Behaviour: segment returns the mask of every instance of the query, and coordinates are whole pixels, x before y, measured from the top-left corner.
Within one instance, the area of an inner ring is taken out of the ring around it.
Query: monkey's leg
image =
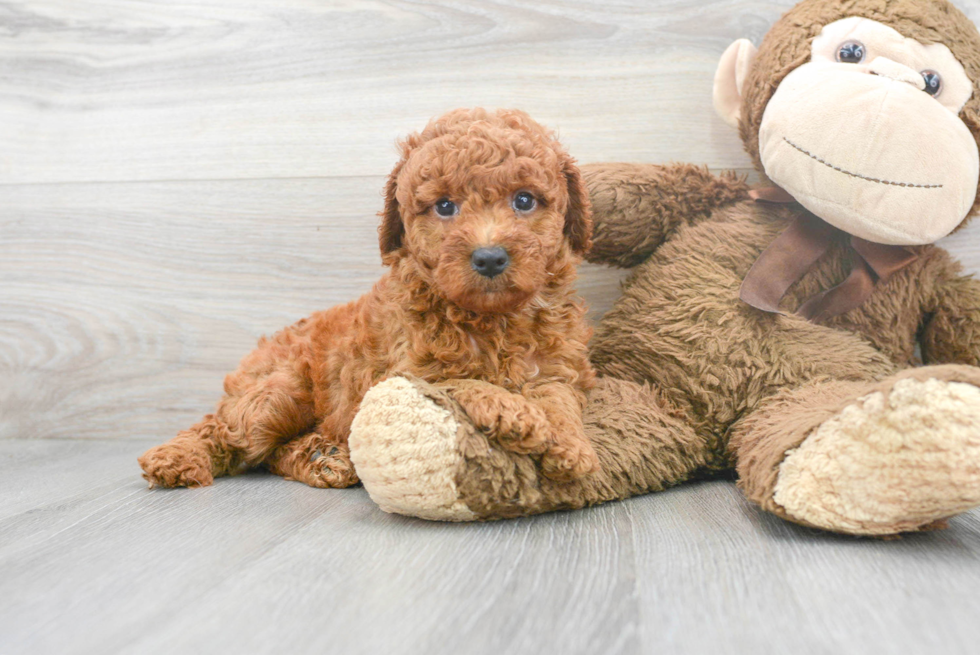
[[[585,435],[582,423],[582,406],[586,395],[570,385],[558,382],[547,382],[536,386],[526,385],[521,393],[514,393],[493,384],[477,380],[452,380],[437,385],[448,390],[453,398],[467,414],[469,420],[475,427],[492,434],[499,445],[516,453],[541,455],[542,470],[554,480],[565,481],[593,473],[598,466],[598,460],[589,441]]]
[[[215,412],[168,442],[150,449],[138,459],[150,487],[209,486],[215,477],[232,474],[260,464],[281,443],[312,428],[314,421],[314,410],[309,372],[309,354],[305,342],[292,343],[288,329],[271,340],[261,340],[259,347],[244,359],[238,370],[225,379],[225,395],[219,402]]]
[[[980,503],[980,369],[968,366],[946,365],[905,370],[877,382],[822,381],[783,391],[767,399],[735,425],[729,446],[746,496],[764,509],[795,522],[832,531],[860,535],[887,535],[929,528]]]
[[[687,420],[653,388],[613,379],[601,379],[590,393],[584,415],[585,432],[601,464],[597,472],[568,482],[557,482],[542,474],[539,455],[516,453],[498,446],[476,427],[447,390],[404,378],[391,378],[369,390],[354,421],[350,437],[351,457],[370,496],[386,511],[430,519],[455,521],[499,519],[586,506],[666,488],[688,478],[707,461],[706,443],[697,436]]]

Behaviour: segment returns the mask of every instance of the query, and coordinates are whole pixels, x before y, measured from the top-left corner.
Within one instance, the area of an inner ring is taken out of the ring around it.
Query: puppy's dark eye
[[[447,198],[441,198],[435,203],[434,207],[436,212],[440,217],[447,218],[455,216],[458,212],[458,206],[453,202]]]
[[[940,75],[934,71],[927,70],[922,72],[922,75],[925,82],[925,86],[924,91],[931,96],[936,97],[942,92],[942,79]]]
[[[837,53],[837,61],[843,63],[851,63],[855,64],[864,61],[866,54],[865,47],[860,43],[856,41],[848,41],[840,46]]]
[[[534,196],[527,192],[522,191],[515,194],[512,201],[512,205],[515,211],[524,213],[532,211],[537,205],[537,201]]]

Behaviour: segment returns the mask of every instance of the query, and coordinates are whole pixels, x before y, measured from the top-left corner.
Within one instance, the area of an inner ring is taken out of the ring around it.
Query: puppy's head
[[[534,297],[558,267],[576,261],[590,246],[591,221],[588,195],[574,161],[548,131],[520,111],[455,110],[431,122],[421,133],[412,134],[400,144],[403,156],[389,177],[379,236],[384,263],[410,259],[438,295],[469,310],[480,312],[507,312],[517,310]]]

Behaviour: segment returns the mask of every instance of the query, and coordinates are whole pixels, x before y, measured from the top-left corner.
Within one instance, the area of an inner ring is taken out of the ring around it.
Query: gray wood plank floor
[[[366,291],[381,272],[375,231],[384,177],[397,158],[392,142],[450,107],[519,106],[554,129],[580,161],[689,161],[748,173],[750,165],[736,137],[711,111],[710,91],[715,62],[729,42],[743,35],[757,42],[792,0],[443,0],[191,0],[0,0],[0,653],[326,652],[369,653],[878,653],[976,653],[980,639],[980,511],[955,519],[948,530],[887,541],[842,538],[782,523],[746,504],[729,480],[710,481],[594,509],[483,525],[442,525],[385,515],[358,489],[321,492],[259,472],[221,481],[206,490],[146,490],[134,458],[210,411],[224,376],[262,334]],[[597,319],[615,299],[623,272],[584,265],[579,286]],[[945,241],[970,271],[980,272],[980,222]],[[980,0],[957,0],[971,18],[980,20]]]
[[[79,440],[0,441],[0,535],[0,644],[4,653],[342,652],[351,653],[706,653],[878,653],[975,653],[978,637],[976,589],[980,588],[980,513],[955,518],[948,530],[887,541],[848,539],[798,527],[756,511],[727,481],[711,481],[591,509],[481,525],[436,524],[383,514],[361,488],[321,491],[261,473],[221,480],[206,490],[148,492],[132,470],[134,457],[152,442]]]

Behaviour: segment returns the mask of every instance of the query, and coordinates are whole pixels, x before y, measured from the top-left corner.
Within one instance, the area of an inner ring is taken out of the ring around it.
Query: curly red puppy
[[[401,143],[402,158],[389,177],[379,233],[383,261],[391,270],[361,299],[313,315],[261,342],[224,381],[225,393],[215,412],[163,445],[151,449],[138,459],[151,486],[197,486],[210,484],[214,478],[264,464],[274,473],[318,487],[346,487],[358,481],[346,448],[350,425],[366,390],[386,377],[405,373],[434,383],[451,382],[455,396],[479,425],[494,435],[503,448],[540,455],[544,472],[557,480],[588,474],[599,462],[583,431],[581,412],[594,375],[586,356],[590,330],[584,322],[584,308],[572,286],[580,258],[590,244],[590,205],[578,168],[552,134],[520,111],[451,111]]]

